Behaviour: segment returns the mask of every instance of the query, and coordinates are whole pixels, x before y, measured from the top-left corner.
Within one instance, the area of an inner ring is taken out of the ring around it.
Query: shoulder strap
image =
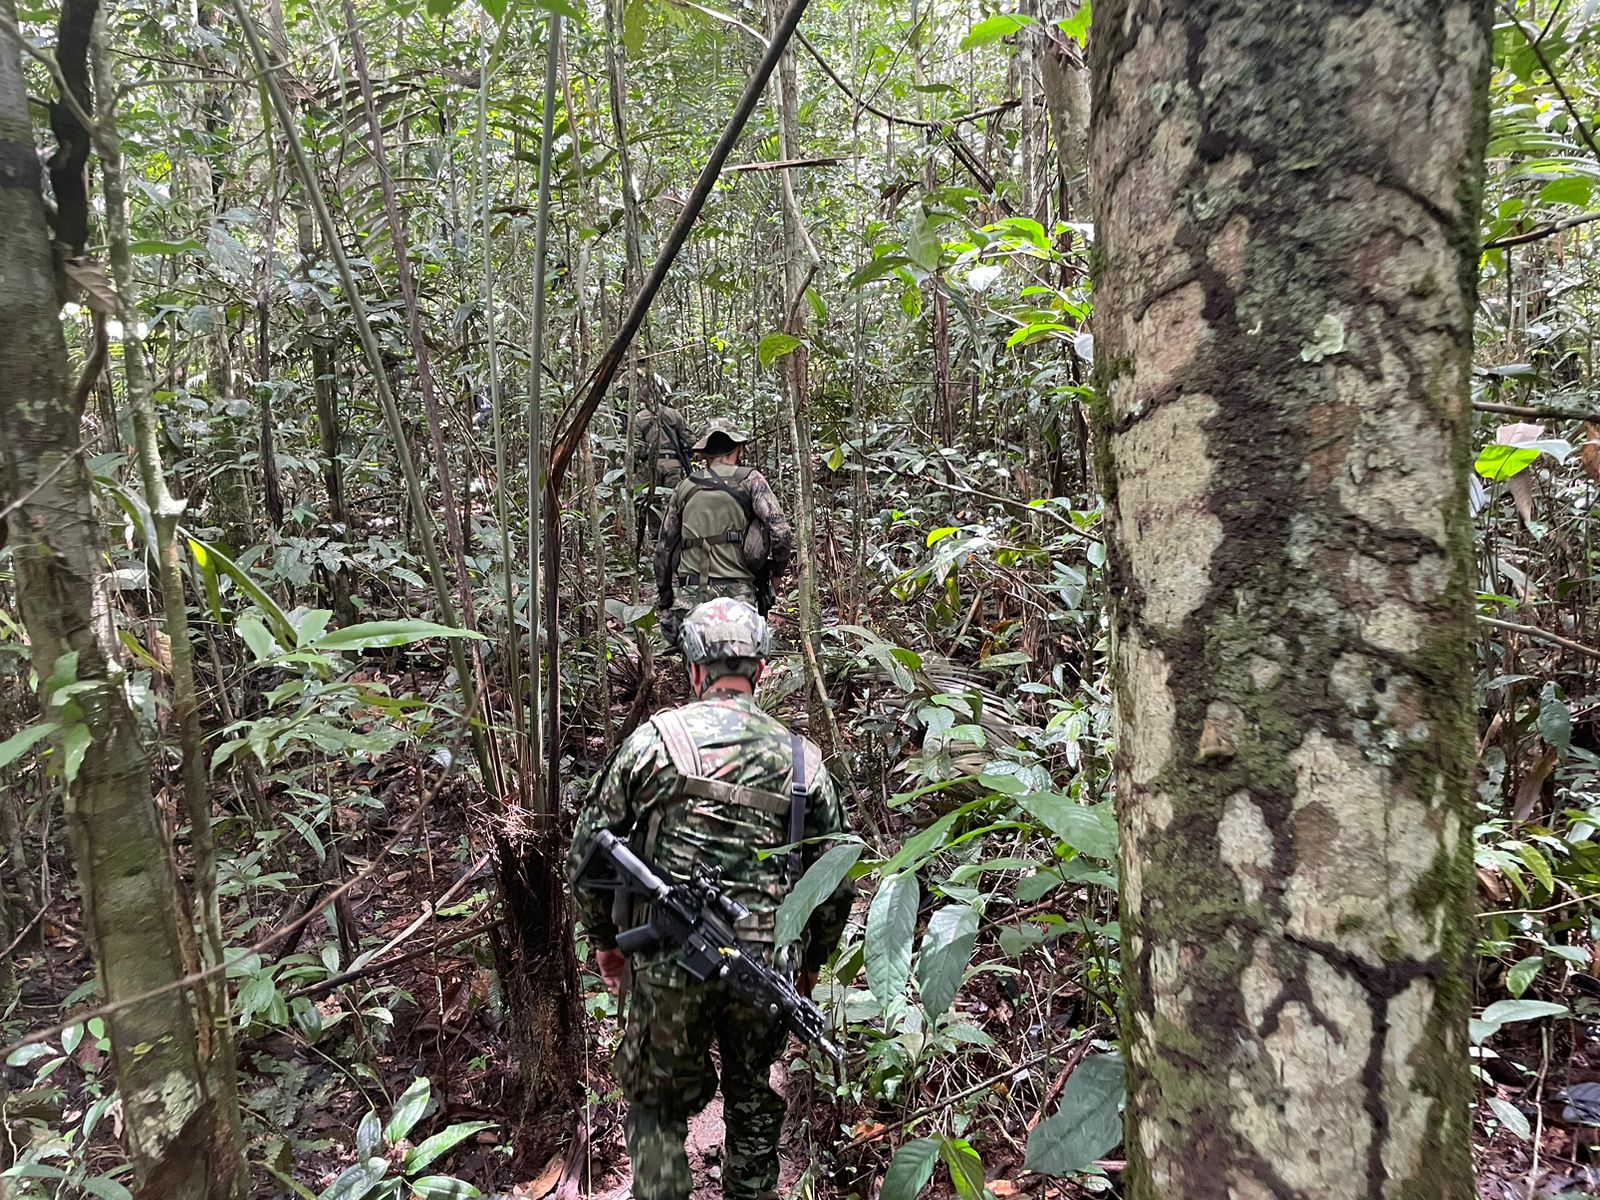
[[[696,744],[677,710],[667,710],[656,714],[650,719],[660,735],[682,783],[676,798],[697,797],[757,810],[780,817],[791,810],[791,797],[705,776]]]
[[[702,773],[697,746],[682,720],[681,714],[675,710],[666,710],[651,716],[650,721],[660,735],[674,767],[680,775],[686,778],[698,778]]]
[[[809,786],[806,774],[805,742],[799,733],[791,733],[791,792],[789,802],[789,833],[791,845],[787,862],[787,883],[791,889],[798,883],[801,872],[802,856],[799,843],[803,840]]]
[[[721,491],[735,498],[740,504],[744,512],[747,524],[755,520],[752,498],[747,490],[734,484],[742,482],[736,470],[733,484],[716,475],[714,470],[708,468],[705,474],[693,476],[694,482],[702,488]]]

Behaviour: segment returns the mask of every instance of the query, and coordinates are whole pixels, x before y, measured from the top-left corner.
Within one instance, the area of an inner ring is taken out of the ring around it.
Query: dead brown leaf
[[[1544,783],[1554,771],[1559,757],[1559,751],[1554,747],[1547,747],[1524,776],[1518,786],[1513,811],[1514,818],[1519,821],[1526,820],[1540,799]]]
[[[1525,524],[1533,522],[1533,491],[1532,482],[1528,473],[1524,471],[1508,480],[1507,485],[1517,512]]]
[[[1590,423],[1585,425],[1585,440],[1579,452],[1579,459],[1582,469],[1593,482],[1600,483],[1600,426]]]
[[[1498,903],[1502,903],[1508,900],[1510,895],[1509,889],[1504,879],[1498,874],[1480,866],[1475,872],[1480,886],[1490,899]]]
[[[85,305],[93,311],[106,315],[115,315],[117,304],[117,296],[103,265],[93,260],[85,258],[66,259],[63,264],[63,270],[68,279],[82,296]]]
[[[546,1166],[535,1180],[517,1185],[511,1191],[512,1200],[540,1200],[554,1190],[561,1177],[563,1166],[563,1157],[558,1154],[550,1159]]]

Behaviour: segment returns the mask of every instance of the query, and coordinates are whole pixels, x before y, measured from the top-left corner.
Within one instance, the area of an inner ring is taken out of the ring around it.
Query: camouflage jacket
[[[653,471],[656,482],[669,481],[673,486],[681,477],[693,437],[685,420],[676,408],[663,404],[653,411],[647,411],[639,417],[633,449],[633,464],[642,484],[650,485]]]
[[[785,854],[760,854],[789,843],[787,812],[764,811],[723,796],[689,795],[656,719],[643,724],[618,747],[594,781],[578,823],[568,861],[569,875],[575,878],[597,832],[604,827],[627,839],[653,866],[679,879],[688,878],[695,863],[719,866],[728,893],[752,912],[738,930],[741,939],[761,945],[772,942],[773,916],[787,891]],[[713,779],[724,793],[741,788],[788,795],[791,771],[791,734],[782,724],[759,709],[750,696],[737,693],[715,693],[715,697],[674,710],[698,755],[702,779]],[[803,832],[809,840],[844,833],[846,824],[836,790],[816,747],[803,739],[809,788]],[[838,944],[848,917],[853,888],[847,880],[813,912],[802,939],[800,965],[810,971],[823,964]],[[610,894],[575,889],[576,912],[597,948],[614,948],[618,930]],[[829,846],[813,841],[804,847],[801,863],[808,868]]]
[[[771,580],[781,579],[789,572],[793,551],[793,532],[791,524],[782,511],[770,484],[759,471],[751,469],[740,485],[749,493],[753,515],[763,535],[766,566]],[[677,485],[667,506],[654,556],[659,608],[671,608],[675,584],[674,573],[683,538],[682,525],[684,507],[700,489],[693,484],[694,475],[703,474],[708,468],[702,467]],[[729,559],[716,568],[716,573],[742,578],[751,576],[749,570]],[[732,473],[725,468],[717,471],[719,476],[729,477]]]

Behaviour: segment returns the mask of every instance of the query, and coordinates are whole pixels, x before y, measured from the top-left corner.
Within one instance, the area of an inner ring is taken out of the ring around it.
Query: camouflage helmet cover
[[[771,651],[770,629],[765,619],[750,604],[735,598],[716,598],[699,605],[684,619],[680,634],[680,643],[688,663],[697,664],[738,659],[768,659]]]
[[[749,437],[731,420],[719,418],[711,421],[702,437],[691,447],[697,452],[706,452],[713,438],[720,436],[735,446],[740,446],[749,442]]]

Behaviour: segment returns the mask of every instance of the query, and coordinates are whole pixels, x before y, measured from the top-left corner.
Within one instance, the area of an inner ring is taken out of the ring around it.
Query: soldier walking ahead
[[[677,640],[676,631],[685,614],[702,602],[718,597],[735,597],[753,605],[764,615],[770,606],[772,582],[787,573],[793,549],[793,532],[766,478],[756,469],[739,465],[740,452],[749,439],[730,422],[716,420],[693,449],[706,457],[706,465],[688,476],[675,488],[665,513],[654,560],[661,625],[670,645]]]
[[[568,867],[574,879],[600,830],[609,829],[659,872],[687,880],[696,865],[719,867],[726,893],[750,911],[735,931],[751,953],[772,954],[775,911],[799,875],[825,848],[811,842],[794,857],[769,852],[796,840],[791,832],[792,804],[805,804],[798,825],[808,840],[844,832],[844,814],[818,748],[757,708],[752,692],[771,650],[767,623],[751,606],[736,599],[717,599],[697,607],[683,622],[681,641],[697,703],[658,713],[626,739],[597,776],[575,834]],[[647,912],[630,901],[577,890],[577,912],[595,948],[600,972],[614,989],[631,973],[631,999],[614,1067],[628,1104],[626,1135],[636,1200],[689,1200],[692,1184],[685,1146],[688,1119],[712,1099],[719,1081],[710,1050],[714,1039],[720,1051],[726,1135],[723,1175],[724,1200],[765,1200],[777,1197],[779,1139],[786,1106],[767,1080],[788,1035],[780,1022],[742,1002],[718,979],[700,983],[678,965],[672,946],[639,953],[628,963],[616,948],[618,930],[645,923]],[[852,886],[847,882],[813,912],[799,946],[788,948],[772,966],[798,970],[796,985],[804,996],[841,937],[849,910]]]

